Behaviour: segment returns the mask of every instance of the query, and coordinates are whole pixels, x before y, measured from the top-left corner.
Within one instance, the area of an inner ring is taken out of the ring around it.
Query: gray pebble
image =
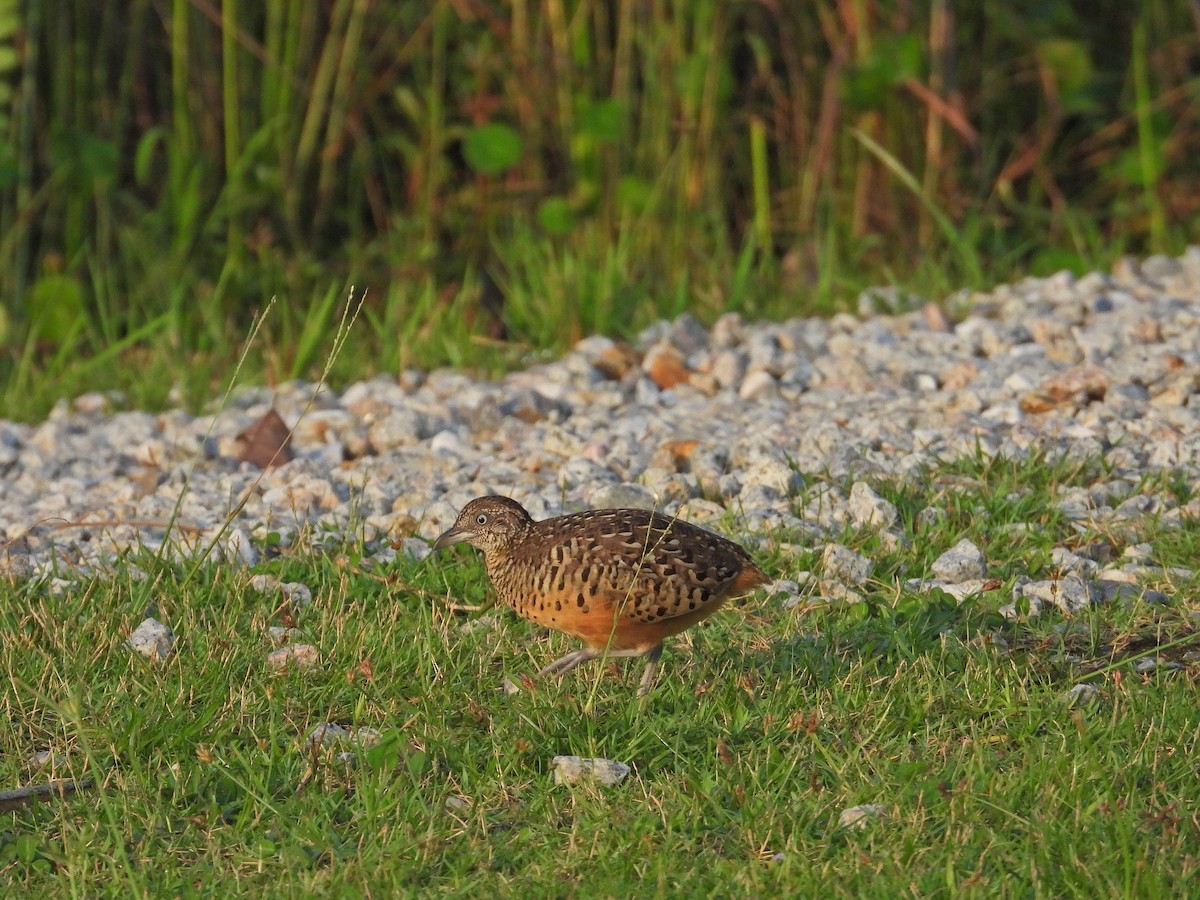
[[[881,818],[886,814],[886,808],[880,804],[863,804],[842,810],[839,816],[838,825],[842,828],[859,830],[867,828],[872,822]]]
[[[840,544],[832,543],[826,546],[822,555],[822,566],[828,576],[856,585],[860,585],[868,582],[873,570],[873,562],[869,559]]]
[[[139,625],[130,635],[126,642],[131,649],[153,660],[164,660],[171,656],[174,648],[175,638],[172,629],[153,618],[147,617]]]
[[[864,482],[856,482],[852,485],[848,502],[848,509],[851,522],[857,527],[862,528],[868,527],[889,528],[895,524],[898,518],[896,506],[882,497]]]
[[[939,556],[932,565],[931,569],[935,578],[952,583],[958,583],[985,578],[986,574],[986,562],[983,553],[973,542],[964,538],[953,547]]]
[[[631,771],[629,766],[618,761],[602,758],[583,758],[575,756],[555,756],[552,761],[554,784],[559,785],[591,782],[606,786],[614,786],[624,780]]]
[[[588,494],[588,501],[591,506],[598,509],[621,508],[631,508],[653,510],[658,507],[655,495],[650,489],[643,485],[632,483],[606,483],[596,487]]]

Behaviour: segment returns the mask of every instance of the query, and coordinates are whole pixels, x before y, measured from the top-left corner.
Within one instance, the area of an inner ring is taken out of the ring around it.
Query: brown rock
[[[926,326],[930,331],[934,332],[949,333],[954,330],[948,318],[943,310],[934,303],[926,303],[922,308],[922,316]]]
[[[1163,340],[1161,324],[1157,319],[1146,317],[1134,322],[1129,333],[1134,341],[1142,343],[1159,343]]]
[[[1102,370],[1095,366],[1079,366],[1062,372],[1048,379],[1020,400],[1020,407],[1024,413],[1033,414],[1045,412],[1068,405],[1082,405],[1103,399],[1109,383]]]
[[[978,366],[969,360],[954,364],[944,369],[939,375],[939,381],[943,390],[958,390],[964,388],[974,380],[978,373]]]
[[[236,440],[236,458],[261,468],[278,467],[292,460],[293,456],[290,449],[291,430],[275,410],[271,409],[256,422],[237,435]]]
[[[593,364],[604,376],[612,380],[621,380],[627,373],[641,362],[640,356],[632,346],[622,343],[616,343],[600,352]]]
[[[690,457],[699,445],[699,441],[695,439],[680,439],[667,441],[660,445],[655,452],[650,463],[651,467],[656,467],[672,472],[688,471]]]
[[[672,388],[689,380],[691,373],[686,366],[682,357],[671,345],[661,342],[651,347],[643,361],[643,368],[658,387],[664,390]]]

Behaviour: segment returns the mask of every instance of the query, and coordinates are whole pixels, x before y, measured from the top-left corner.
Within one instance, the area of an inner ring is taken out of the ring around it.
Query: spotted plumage
[[[769,582],[742,547],[712,532],[661,514],[637,509],[593,510],[534,522],[519,503],[504,497],[488,496],[471,501],[461,512],[453,526],[436,540],[435,549],[465,541],[483,551],[487,571],[500,600],[526,619],[582,639],[587,646],[557,659],[538,674],[564,673],[585,661],[601,657],[646,656],[647,664],[638,693],[648,692],[664,640],[714,613],[725,601]]]

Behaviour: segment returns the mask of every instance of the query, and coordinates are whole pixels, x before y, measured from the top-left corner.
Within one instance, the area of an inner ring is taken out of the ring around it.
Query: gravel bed
[[[1060,506],[1074,519],[1112,522],[1153,516],[1170,525],[1200,516],[1196,499],[1179,506],[1168,492],[1143,481],[1148,471],[1171,470],[1200,485],[1200,247],[1181,257],[1120,262],[1111,273],[1033,279],[892,315],[887,291],[861,298],[859,314],[751,323],[727,314],[707,330],[689,316],[648,328],[629,346],[601,337],[586,338],[564,357],[490,382],[449,370],[376,378],[333,393],[305,383],[244,390],[220,413],[114,411],[120,399],[93,393],[60,404],[44,423],[29,425],[0,421],[0,571],[15,577],[85,575],[105,567],[124,549],[140,546],[185,555],[214,541],[217,557],[250,565],[259,561],[269,533],[284,547],[299,539],[364,534],[379,563],[399,552],[420,557],[468,499],[491,492],[513,496],[537,518],[592,506],[654,506],[703,524],[734,510],[741,538],[823,545],[847,524],[890,531],[897,511],[867,483],[919,477],[928,467],[960,456],[1045,454],[1108,462],[1103,482],[1061,489]],[[265,471],[237,459],[236,436],[273,408],[294,431],[291,462]],[[964,583],[985,578],[986,564],[976,547],[959,547],[928,583]],[[849,593],[870,575],[870,565],[830,543],[823,556]],[[1072,604],[1096,597],[1095,575],[1081,569]],[[1045,602],[1035,585],[1026,587],[1031,604]]]

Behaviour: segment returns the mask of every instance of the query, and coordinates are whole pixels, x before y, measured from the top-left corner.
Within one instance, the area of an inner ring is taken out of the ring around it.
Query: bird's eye
[[[484,525],[488,522],[488,518],[486,514],[479,514],[476,519],[477,525]]]

